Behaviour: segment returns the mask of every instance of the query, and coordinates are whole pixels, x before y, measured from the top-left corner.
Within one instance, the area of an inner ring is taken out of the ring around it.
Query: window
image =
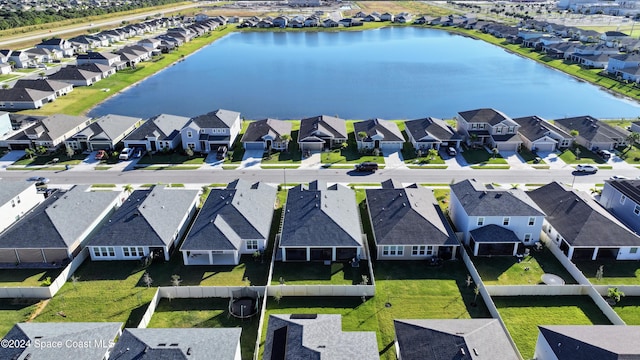
[[[496,127],[495,129],[495,133],[498,134],[502,134],[503,128],[501,127]]]
[[[631,247],[629,252],[632,254],[633,254],[637,253],[638,249],[637,247],[633,247],[632,249]]]
[[[246,245],[247,250],[258,250],[258,241],[256,240],[247,240]]]
[[[17,206],[15,204],[15,202],[12,198],[11,202],[11,206],[13,207]]]
[[[621,195],[620,200],[620,204],[624,204],[626,199],[626,196],[625,195]]]
[[[640,215],[640,205],[635,205],[634,210],[633,212],[635,213],[633,214]]]
[[[504,217],[503,220],[503,226],[508,226],[510,222],[510,218],[508,217]]]
[[[426,246],[412,246],[412,256],[424,256],[426,253]]]
[[[187,131],[187,136],[188,138],[192,138],[193,136],[192,131]]]
[[[529,233],[528,233],[524,235],[524,242],[528,242],[532,240],[531,239],[532,235]]]
[[[125,257],[132,257],[136,258],[143,257],[144,255],[144,248],[142,247],[123,247],[123,253]]]
[[[508,130],[509,134],[511,134],[515,133],[515,127],[513,126],[509,127]]]
[[[530,217],[528,223],[529,226],[531,226],[535,225],[535,217]]]
[[[115,251],[114,247],[95,247],[93,248],[94,252],[94,256],[97,257],[115,257]]]
[[[479,217],[477,220],[477,225],[479,226],[483,226],[484,224],[484,219],[483,217]]]
[[[195,148],[195,143],[189,143],[187,144],[188,148],[190,148],[192,150],[196,149]]]
[[[403,256],[403,247],[401,246],[384,246],[383,249],[383,255],[388,256]]]

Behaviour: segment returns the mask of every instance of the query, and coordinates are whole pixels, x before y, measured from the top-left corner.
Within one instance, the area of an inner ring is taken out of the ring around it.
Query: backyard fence
[[[149,304],[147,309],[144,314],[140,322],[137,327],[138,328],[146,328],[151,320],[152,317],[158,304],[161,299],[160,292],[160,288],[158,288],[155,293]]]
[[[582,285],[512,285],[504,286],[490,285],[485,287],[490,296],[563,296],[588,295],[589,293],[590,286]]]
[[[274,285],[267,288],[267,296],[280,296],[284,297],[291,296],[327,296],[356,297],[366,296],[370,297],[375,295],[375,285]]]
[[[610,320],[613,325],[626,325],[626,324],[601,295],[593,286],[590,286],[588,290],[589,291],[589,295],[594,302],[600,309],[606,317]]]
[[[172,286],[168,287],[158,287],[161,299],[162,298],[232,298],[233,296],[232,292],[244,288],[245,286]],[[265,292],[265,286],[250,286],[251,289],[257,291],[260,296],[263,297]]]
[[[589,281],[582,272],[582,271],[575,266],[554,243],[553,244],[546,234],[547,233],[542,232],[541,240],[563,266],[574,278],[580,285],[591,285]]]
[[[41,299],[48,299],[53,297],[73,274],[77,269],[89,256],[89,249],[85,248],[71,261],[49,286],[43,286],[37,287],[33,286],[25,287],[4,287],[0,288],[0,298],[18,298]]]

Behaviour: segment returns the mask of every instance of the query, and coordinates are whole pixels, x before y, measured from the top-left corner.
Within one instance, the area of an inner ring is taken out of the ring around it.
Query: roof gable
[[[202,115],[191,118],[190,122],[194,123],[196,125],[200,128],[231,128],[235,122],[239,119],[241,113],[227,110],[219,109],[212,112]]]
[[[501,190],[484,189],[474,180],[465,180],[458,183],[451,185],[451,191],[459,201],[468,216],[544,216],[543,211],[529,197],[525,192],[519,189]]]
[[[399,141],[404,142],[404,138],[396,123],[391,121],[376,118],[376,119],[367,120],[354,123],[354,131],[358,139],[360,139],[358,134],[362,132],[366,133],[368,139],[370,139],[377,135],[381,135],[381,141]]]
[[[574,359],[589,360],[604,360],[635,359],[640,358],[640,347],[635,339],[640,335],[640,326],[588,325],[559,325],[557,326],[539,326],[539,330],[553,352],[559,360],[570,360]]]

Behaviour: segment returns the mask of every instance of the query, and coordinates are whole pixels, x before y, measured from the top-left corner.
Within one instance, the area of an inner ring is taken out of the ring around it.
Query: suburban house
[[[283,212],[283,221],[280,234],[276,237],[279,239],[276,260],[289,261],[345,261],[366,258],[366,254],[363,248],[366,244],[365,237],[361,229],[360,219],[354,191],[348,187],[338,184],[329,186],[325,183],[315,180],[306,185],[298,185],[288,190],[288,196]]]
[[[31,61],[31,64],[39,64],[48,63],[60,58],[62,58],[62,53],[56,50],[50,50],[42,48],[32,48],[22,51],[27,54],[27,55]]]
[[[82,129],[90,124],[90,119],[82,116],[73,116],[61,114],[55,114],[40,120],[34,125],[18,133],[7,140],[8,147],[13,150],[32,148],[43,146],[51,151],[56,149],[66,140]]]
[[[242,329],[238,328],[126,328],[122,333],[110,354],[109,359],[125,360],[170,359],[203,359],[215,357],[216,359],[241,360],[240,338]]]
[[[640,236],[630,230],[586,193],[569,188],[555,181],[542,187],[528,192],[528,194],[547,215],[543,229],[553,246],[557,246],[569,259],[590,260],[606,259],[627,260],[640,260]]]
[[[121,62],[121,55],[108,52],[88,52],[85,54],[78,54],[76,58],[77,60],[77,64],[80,65],[88,63],[96,63],[114,67]]]
[[[354,124],[354,132],[358,149],[378,149],[386,154],[401,151],[405,140],[400,130],[395,122],[376,118],[368,120],[356,122]]]
[[[21,264],[28,264],[47,263],[57,266],[62,266],[81,251],[81,247],[86,239],[103,221],[110,213],[122,203],[123,192],[113,191],[89,191],[90,186],[76,186],[67,191],[58,190],[37,206],[30,211],[0,235],[0,263]]]
[[[291,139],[291,135],[292,123],[288,121],[278,120],[268,118],[263,120],[251,121],[248,126],[241,140],[245,149],[250,150],[286,150]],[[286,139],[282,139],[284,135]]]
[[[188,123],[190,119],[186,117],[164,114],[160,114],[148,119],[123,139],[124,146],[129,148],[142,147],[149,151],[157,151],[166,148],[172,150],[178,148],[181,142],[180,130]]]
[[[407,188],[396,185],[389,180],[382,183],[382,189],[366,189],[366,195],[368,211],[378,260],[422,260],[428,258],[434,258],[451,259],[455,257],[460,244],[433,195],[432,190],[414,185]]]
[[[511,343],[509,336],[501,325],[498,319],[428,319],[406,320],[394,319],[394,326],[396,337],[395,343],[397,358],[404,360],[434,360],[467,359],[480,359],[485,357],[493,359],[510,360],[517,360],[521,358],[518,352]]]
[[[342,119],[324,115],[307,118],[300,120],[300,128],[298,136],[298,141],[301,151],[320,151],[333,148],[340,145],[348,140],[348,135],[346,127],[346,122]]]
[[[405,130],[409,140],[413,145],[415,149],[423,151],[431,149],[436,149],[452,147],[458,149],[463,138],[443,120],[430,117],[425,118],[405,121]]]
[[[625,131],[614,127],[590,116],[582,116],[578,117],[558,119],[554,121],[554,125],[569,133],[573,130],[578,131],[578,135],[574,141],[590,150],[612,150],[618,147],[627,145],[627,135]]]
[[[14,62],[14,67],[17,68],[26,68],[33,64],[34,66],[33,60],[27,55],[29,54],[24,51],[13,50],[8,57],[8,61],[10,62]]]
[[[244,180],[237,180],[227,185],[227,189],[212,189],[182,245],[180,249],[185,265],[238,265],[241,255],[263,252],[266,248],[273,215],[273,211],[276,198],[276,188],[261,182],[252,184]]]
[[[108,150],[113,150],[117,144],[127,135],[137,128],[142,122],[143,119],[125,116],[108,114],[97,119],[88,126],[65,141],[65,145],[75,150],[85,151]]]
[[[520,117],[512,120],[519,125],[518,132],[525,148],[533,152],[552,152],[561,149],[567,148],[572,144],[573,138],[570,134],[547,121],[537,116]]]
[[[612,213],[628,227],[639,235],[640,233],[640,180],[606,180],[599,201],[601,205],[605,207],[608,211]]]
[[[457,129],[465,138],[468,144],[476,144],[496,148],[500,151],[517,151],[522,143],[522,141],[518,135],[519,125],[509,117],[498,110],[486,108],[468,111],[460,112],[456,116],[457,122]]]
[[[155,50],[159,48],[161,44],[161,40],[152,38],[147,38],[149,39],[143,39],[139,41],[138,42],[139,45],[144,47],[150,50]]]
[[[634,123],[633,121],[630,127],[630,130],[633,132],[640,132],[640,121],[635,121]]]
[[[640,346],[636,340],[640,337],[640,326],[592,325],[546,325],[538,327],[539,331],[535,349],[534,358],[538,360],[563,360],[586,359],[610,360],[621,359],[635,359],[640,357]]]
[[[353,359],[370,360],[379,359],[378,348],[375,332],[346,332],[342,330],[341,315],[335,314],[271,314],[269,318],[264,347],[264,360],[287,359]]]
[[[22,217],[35,206],[44,200],[44,196],[37,193],[36,187],[34,182],[22,181],[10,181],[0,179],[0,212],[3,216],[0,216],[0,233]]]
[[[22,88],[11,88],[9,89],[0,89],[0,109],[11,110],[39,109],[45,104],[55,100],[56,96],[53,91],[45,91]]]
[[[102,73],[85,70],[77,67],[72,67],[68,66],[61,69],[55,73],[48,76],[49,79],[61,81],[69,83],[75,86],[90,86],[102,79]]]
[[[101,78],[104,79],[116,73],[116,68],[111,66],[106,65],[99,63],[87,63],[75,66],[78,69],[92,72],[101,74]],[[69,67],[74,67],[70,65]]]
[[[74,55],[74,49],[72,45],[69,41],[63,39],[57,38],[52,38],[50,39],[44,40],[40,43],[34,46],[37,48],[48,49],[46,50],[56,51],[60,53],[65,57],[70,57]]]
[[[11,64],[7,63],[4,63],[0,62],[0,75],[6,75],[11,73],[12,72],[12,68]]]
[[[158,185],[149,190],[135,190],[130,195],[86,244],[90,248],[91,260],[138,260],[147,256],[152,259],[163,259],[168,262],[170,257],[182,236],[186,231],[195,212],[199,194],[199,190],[173,189]]]
[[[606,71],[610,74],[615,76],[619,76],[618,72],[623,69],[632,68],[640,66],[640,55],[633,53],[626,53],[628,54],[623,54],[611,56],[608,63]]]
[[[191,148],[195,152],[208,153],[211,151],[216,151],[219,146],[227,146],[229,149],[233,144],[242,127],[242,121],[240,117],[240,113],[227,110],[219,109],[209,113],[191,118],[187,123],[180,131],[183,149]]]
[[[44,323],[32,322],[22,322],[14,325],[4,337],[11,344],[20,344],[20,346],[3,346],[0,350],[0,359],[29,359],[33,360],[46,359],[56,360],[65,359],[100,360],[109,358],[116,340],[121,334],[122,323],[110,322],[48,322]]]
[[[52,92],[54,93],[56,98],[66,95],[72,91],[73,91],[73,85],[65,82],[58,81],[47,79],[21,79],[17,80],[13,87],[16,88],[32,89],[41,91],[49,93]]]
[[[539,241],[540,234],[545,215],[542,209],[531,200],[523,190],[517,189],[501,190],[495,189],[491,186],[484,186],[471,178],[451,185],[449,214],[457,231],[462,233],[464,243],[472,249],[474,256],[497,255],[515,255],[522,251],[523,246],[530,246]]]

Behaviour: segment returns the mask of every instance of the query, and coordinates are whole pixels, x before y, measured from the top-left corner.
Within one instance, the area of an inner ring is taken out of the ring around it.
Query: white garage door
[[[555,144],[553,143],[534,143],[533,146],[534,149],[539,152],[553,152],[555,149]]]

